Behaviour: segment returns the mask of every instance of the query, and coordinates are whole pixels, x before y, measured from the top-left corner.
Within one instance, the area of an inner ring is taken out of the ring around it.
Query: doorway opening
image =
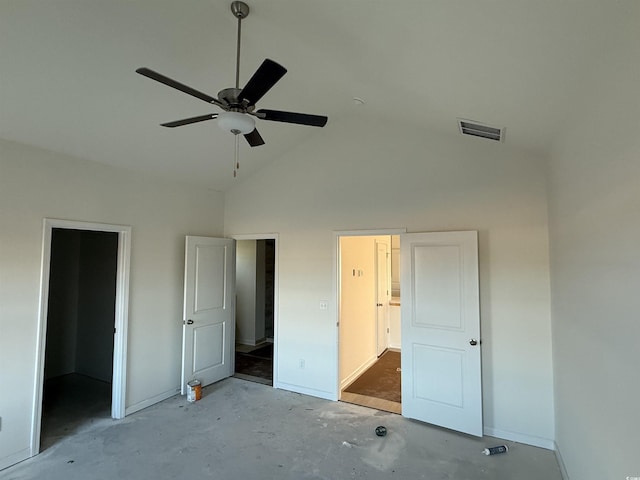
[[[236,244],[236,324],[235,347],[235,377],[269,385],[274,385],[274,366],[276,294],[276,238],[253,238],[251,239],[237,239]]]
[[[395,235],[370,235],[340,236],[338,248],[339,345],[339,399],[343,401],[400,414],[402,410],[401,393],[400,281],[399,270],[400,236]]]
[[[54,228],[52,232],[43,394],[41,440],[41,448],[46,449],[58,439],[81,427],[84,423],[110,417],[113,365],[118,234],[114,232]]]
[[[44,225],[38,347],[36,363],[38,367],[33,408],[31,444],[31,455],[35,455],[81,427],[84,423],[98,419],[121,418],[125,417],[126,350],[130,237],[130,227],[60,220],[45,219]]]
[[[401,243],[399,251],[401,292],[401,364],[400,368],[401,396],[399,404],[402,416],[482,437],[482,395],[478,251],[478,231],[459,231],[410,233],[394,231],[336,232],[336,291],[339,308],[338,313],[338,388],[340,400],[351,401],[346,395],[362,374],[377,361],[380,346],[378,325],[370,319],[381,317],[372,310],[383,310],[386,302],[379,300],[374,273],[380,267],[374,256],[386,236],[400,235]],[[379,402],[364,403],[360,396],[358,403],[380,409],[388,409]],[[390,315],[389,321],[387,334],[394,334]],[[383,382],[374,374],[376,387]],[[352,296],[363,300],[353,302],[349,300]],[[388,342],[387,351],[396,346]]]

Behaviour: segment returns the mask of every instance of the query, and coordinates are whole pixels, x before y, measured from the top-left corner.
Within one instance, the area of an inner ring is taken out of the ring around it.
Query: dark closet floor
[[[273,343],[268,344],[256,347],[252,349],[245,346],[236,348],[235,357],[235,377],[268,385],[273,385]]]
[[[44,389],[41,434],[41,452],[59,440],[90,426],[95,422],[111,418],[111,399],[112,385],[80,374],[70,374],[45,380]]]

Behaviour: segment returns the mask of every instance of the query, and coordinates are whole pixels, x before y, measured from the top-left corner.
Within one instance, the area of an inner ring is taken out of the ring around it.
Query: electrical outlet
[[[299,362],[299,367],[300,369],[304,369],[305,367],[305,361],[304,359],[300,359]]]
[[[320,301],[319,306],[321,311],[322,310],[327,310],[328,308],[328,302],[326,301]]]

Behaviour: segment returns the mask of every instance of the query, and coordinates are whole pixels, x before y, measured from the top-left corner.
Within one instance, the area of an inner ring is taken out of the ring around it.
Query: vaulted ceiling
[[[602,68],[630,3],[599,0],[246,0],[252,11],[243,24],[241,70],[241,86],[265,58],[271,58],[289,69],[281,81],[259,102],[259,107],[329,115],[328,130],[339,120],[342,127],[366,114],[383,122],[408,122],[445,135],[457,135],[457,116],[508,128],[505,143],[544,156],[573,115],[573,107],[590,95],[592,71]],[[91,160],[169,177],[223,191],[233,186],[233,137],[211,121],[173,129],[158,126],[163,122],[218,111],[213,106],[136,74],[135,69],[143,65],[212,95],[234,84],[236,20],[230,12],[230,0],[0,0],[0,137]],[[313,135],[324,135],[321,129],[258,120],[258,127],[267,145],[253,148],[241,143],[241,176],[247,176]],[[363,98],[365,105],[355,105],[353,97]]]

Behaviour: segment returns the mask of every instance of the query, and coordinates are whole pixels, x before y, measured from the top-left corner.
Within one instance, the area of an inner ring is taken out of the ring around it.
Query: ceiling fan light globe
[[[217,124],[222,130],[233,133],[234,135],[251,133],[255,128],[255,122],[254,118],[246,114],[238,112],[222,112],[218,115]]]

